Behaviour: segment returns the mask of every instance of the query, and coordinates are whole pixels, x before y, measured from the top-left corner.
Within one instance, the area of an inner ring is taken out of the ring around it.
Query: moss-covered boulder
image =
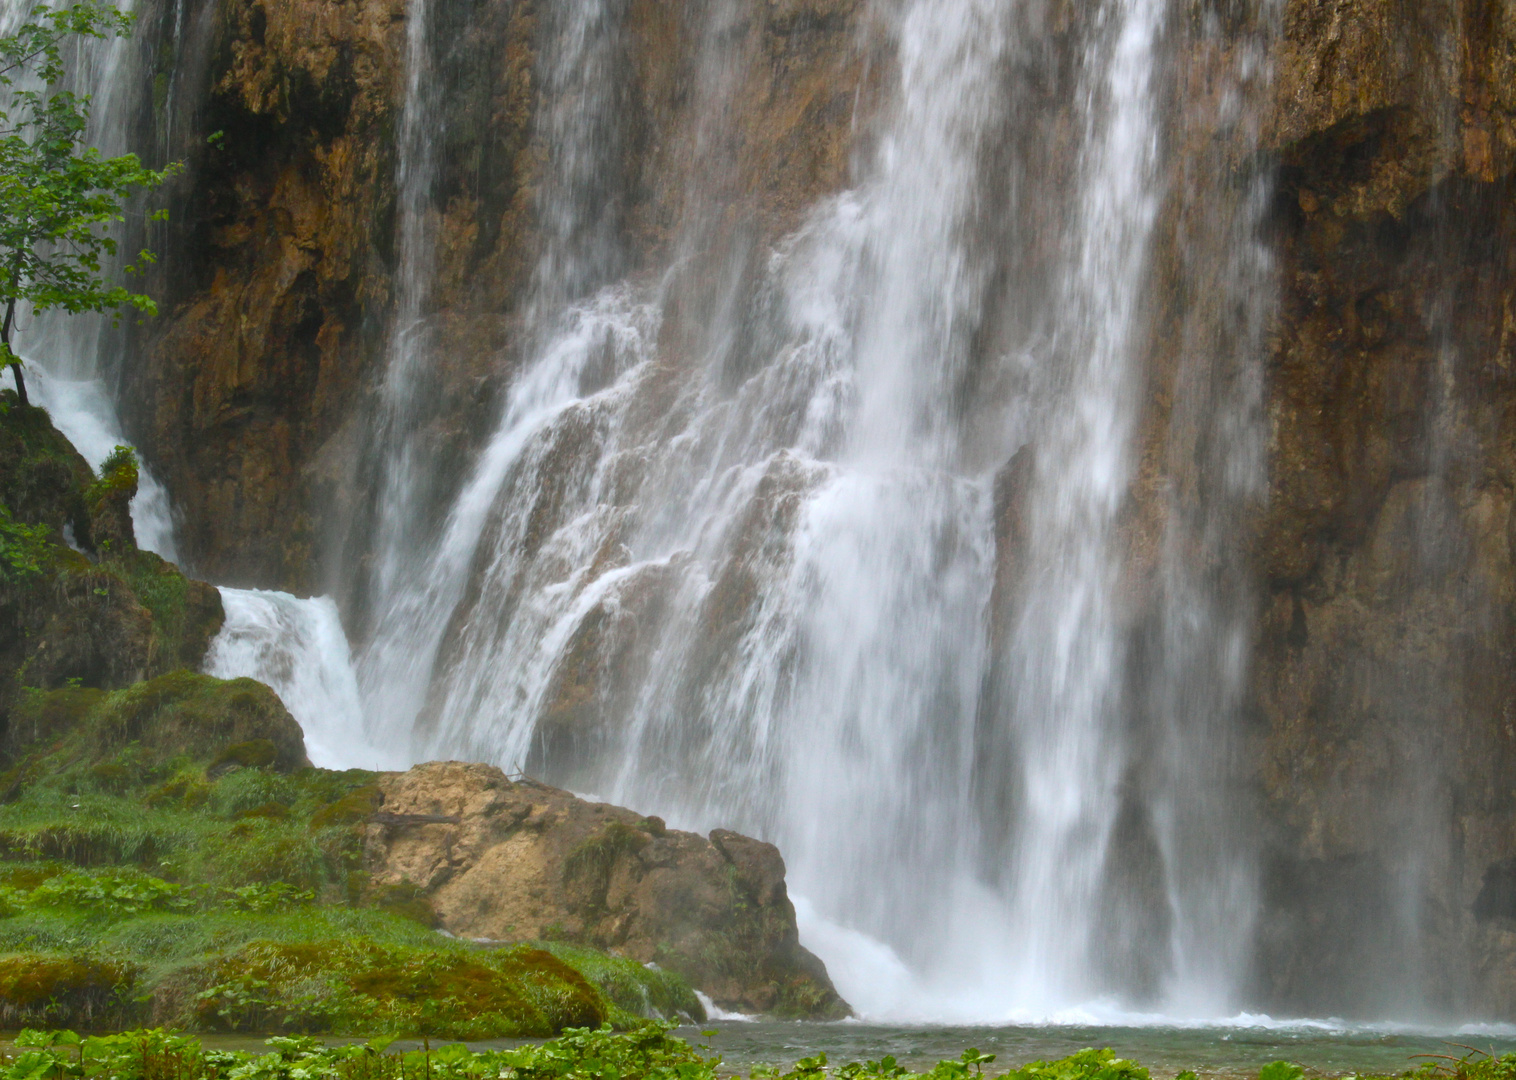
[[[136,1011],[130,997],[139,972],[129,964],[87,957],[29,953],[0,956],[0,1023],[10,1029],[40,1026],[69,1026],[87,1028],[131,1023]]]
[[[13,707],[12,740],[18,750],[34,750],[41,744],[54,756],[72,756],[77,761],[96,759],[99,766],[131,746],[139,763],[158,765],[176,758],[196,763],[211,773],[245,766],[266,767],[285,772],[308,765],[301,729],[271,688],[250,679],[222,680],[184,669],[108,694],[93,688],[69,687],[53,691],[29,691]]]
[[[46,526],[60,539],[70,535],[82,548],[93,549],[90,514],[83,494],[96,479],[90,466],[63,434],[56,429],[44,408],[20,405],[11,391],[0,391],[0,501],[17,521]]]
[[[176,1019],[199,1030],[246,1031],[293,1030],[346,1034],[401,1033],[475,1039],[546,1036],[570,1027],[597,1027],[611,1018],[611,1009],[604,995],[579,972],[548,952],[530,947],[490,950],[432,950],[385,947],[368,940],[339,939],[313,942],[255,942],[179,977],[197,991],[182,998],[193,1003],[190,1015]]]
[[[496,767],[439,761],[380,778],[383,805],[367,827],[365,858],[374,888],[410,888],[426,899],[442,926],[459,937],[518,941],[545,938],[607,950],[677,973],[724,1008],[793,1018],[839,1019],[852,1013],[833,986],[822,962],[800,944],[793,905],[787,896],[784,862],[775,846],[722,829],[704,836],[667,828],[662,820],[605,804],[593,803],[531,780],[513,781]]]

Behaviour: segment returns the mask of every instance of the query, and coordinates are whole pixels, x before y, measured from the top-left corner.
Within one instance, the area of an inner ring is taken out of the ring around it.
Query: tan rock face
[[[344,419],[377,348],[375,317],[389,297],[386,250],[393,209],[394,128],[405,8],[401,0],[369,0],[339,4],[244,0],[219,7],[212,35],[202,134],[223,133],[216,145],[189,144],[190,167],[164,255],[170,276],[156,283],[164,313],[135,339],[130,404],[150,460],[165,473],[179,505],[196,507],[179,534],[187,558],[217,580],[308,585],[315,540],[300,476],[320,446]]]
[[[849,1015],[819,960],[799,944],[793,907],[785,889],[783,860],[775,846],[719,829],[707,838],[666,828],[661,821],[613,806],[592,803],[531,780],[510,781],[498,768],[442,761],[382,779],[383,805],[368,828],[365,851],[373,881],[380,886],[408,883],[424,890],[445,929],[460,936],[498,940],[564,939],[584,942],[680,973],[723,1008],[822,1019]]]
[[[1325,987],[1351,987],[1365,1003],[1506,1016],[1516,1013],[1510,973],[1516,966],[1509,914],[1474,913],[1483,882],[1516,842],[1509,778],[1516,763],[1511,491],[1516,472],[1510,342],[1516,287],[1516,203],[1511,198],[1516,22],[1508,5],[1294,0],[1286,6],[1271,132],[1282,162],[1275,219],[1282,294],[1268,373],[1271,482],[1255,555],[1260,597],[1255,679],[1262,789],[1273,826],[1264,865],[1266,904],[1258,973],[1263,993],[1305,1011],[1326,1001]],[[1384,939],[1408,942],[1399,958],[1385,959]],[[1411,985],[1422,986],[1420,1002],[1405,999]]]

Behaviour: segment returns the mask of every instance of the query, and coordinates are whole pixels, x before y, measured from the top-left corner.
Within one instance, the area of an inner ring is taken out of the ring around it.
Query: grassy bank
[[[28,692],[13,712],[11,735],[24,745],[0,783],[0,1025],[77,1025],[97,1030],[151,1023],[185,1030],[417,1035],[468,1039],[550,1035],[569,1026],[633,1025],[650,1016],[704,1016],[692,990],[674,975],[585,948],[553,943],[484,946],[439,934],[432,911],[414,887],[373,887],[363,871],[362,828],[378,803],[373,773],[304,767],[293,723],[268,688],[247,680],[221,681],[182,670],[114,693],[80,688]]]
[[[718,1057],[671,1034],[669,1025],[648,1023],[620,1033],[609,1028],[571,1030],[550,1041],[503,1050],[474,1051],[460,1043],[391,1054],[386,1039],[345,1046],[325,1046],[313,1038],[277,1037],[267,1040],[267,1053],[204,1049],[196,1039],[154,1029],[86,1039],[68,1031],[25,1031],[17,1040],[17,1049],[3,1063],[3,1080],[319,1080],[644,1080],[718,1080],[734,1076]],[[1087,1049],[1062,1059],[997,1069],[995,1056],[968,1049],[956,1060],[944,1060],[923,1073],[912,1073],[889,1058],[832,1066],[824,1055],[803,1059],[785,1072],[777,1065],[752,1068],[751,1080],[979,1080],[1002,1077],[1012,1080],[1150,1080],[1148,1070],[1136,1062],[1116,1057],[1111,1049]],[[1429,1064],[1400,1075],[1403,1080],[1516,1080],[1516,1055],[1495,1059],[1475,1052],[1461,1060]],[[1290,1062],[1278,1061],[1262,1067],[1258,1080],[1304,1080],[1304,1070]],[[1198,1080],[1193,1073],[1180,1073],[1178,1080]]]

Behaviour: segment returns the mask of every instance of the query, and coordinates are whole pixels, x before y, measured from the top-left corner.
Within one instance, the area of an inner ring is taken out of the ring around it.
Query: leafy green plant
[[[139,479],[139,463],[133,448],[126,445],[117,445],[99,466],[98,477],[86,491],[86,498],[95,501],[110,491],[127,488],[135,489]]]
[[[151,170],[131,154],[108,158],[83,143],[90,112],[90,99],[63,89],[65,42],[82,37],[103,38],[131,33],[132,16],[98,0],[82,0],[62,8],[34,7],[16,31],[0,39],[0,85],[11,88],[10,103],[0,114],[0,258],[0,303],[5,311],[0,326],[0,361],[12,366],[20,403],[28,404],[20,358],[10,347],[18,306],[26,303],[39,312],[56,308],[72,313],[118,311],[125,307],[152,314],[157,309],[150,297],[106,281],[105,265],[119,247],[109,228],[124,220],[124,204],[135,192],[156,189],[177,169]],[[145,249],[125,271],[134,275],[154,259]]]
[[[1304,1068],[1294,1063],[1283,1060],[1278,1060],[1265,1065],[1260,1069],[1259,1080],[1302,1080],[1304,1073]]]
[[[31,892],[26,901],[29,907],[55,906],[77,908],[108,917],[128,917],[154,910],[186,910],[196,905],[191,891],[180,885],[146,875],[127,872],[110,872],[91,874],[75,871],[50,878]]]
[[[47,569],[51,530],[47,525],[30,525],[14,520],[9,509],[0,502],[0,579],[17,584],[40,577]]]

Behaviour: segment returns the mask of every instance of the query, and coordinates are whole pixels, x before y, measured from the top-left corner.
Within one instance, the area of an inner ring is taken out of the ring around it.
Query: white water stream
[[[731,826],[773,839],[785,850],[809,940],[829,961],[841,989],[877,1015],[982,1018],[1037,1015],[1112,993],[1228,1009],[1251,907],[1246,865],[1201,876],[1204,898],[1160,865],[1154,901],[1114,898],[1115,834],[1133,758],[1118,522],[1133,478],[1136,409],[1142,393],[1148,239],[1163,192],[1155,80],[1168,6],[1159,0],[1108,0],[1091,13],[1078,60],[1076,195],[1040,337],[1016,355],[978,356],[995,303],[996,254],[974,241],[980,213],[999,182],[985,151],[1016,108],[1001,75],[1028,24],[1007,0],[922,0],[886,8],[900,64],[898,101],[856,188],[821,203],[771,257],[755,299],[736,296],[720,310],[745,310],[758,327],[735,366],[728,342],[670,375],[658,353],[665,306],[687,285],[678,266],[657,286],[613,281],[592,180],[614,69],[598,56],[614,39],[610,8],[588,0],[564,9],[544,80],[555,87],[591,71],[596,93],[563,92],[582,113],[550,117],[560,183],[544,192],[548,236],[529,331],[541,342],[511,386],[502,419],[438,534],[424,549],[391,542],[415,523],[382,521],[374,634],[359,653],[359,687],[372,740],[411,739],[411,757],[463,756],[526,769],[694,827]],[[998,645],[990,633],[996,565],[994,470],[1024,446],[1035,455],[1026,502],[1025,586]],[[965,424],[958,396],[986,362],[1017,387],[990,429]],[[1096,930],[1127,913],[1158,932],[1131,956],[1111,956]],[[1014,821],[986,821],[972,792],[987,781],[1014,791]],[[1142,804],[1151,844],[1165,846],[1162,777]],[[1009,772],[984,778],[985,745]],[[723,60],[714,31],[705,66]],[[986,677],[1001,689],[986,713]]]

